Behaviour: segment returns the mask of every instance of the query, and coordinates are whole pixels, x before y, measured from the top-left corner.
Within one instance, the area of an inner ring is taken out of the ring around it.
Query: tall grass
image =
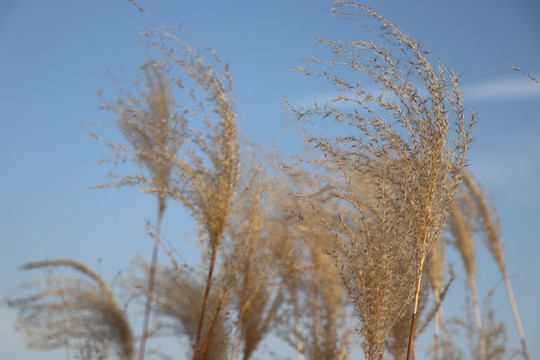
[[[357,307],[362,324],[361,333],[365,340],[364,351],[366,359],[379,358],[382,354],[384,338],[407,303],[407,297],[398,298],[395,291],[387,294],[388,285],[397,290],[407,285],[414,293],[414,299],[407,359],[411,356],[423,272],[428,253],[442,231],[459,186],[466,161],[466,151],[470,145],[473,120],[467,122],[456,76],[446,70],[431,53],[375,11],[356,3],[337,1],[332,12],[379,35],[378,42],[319,39],[319,43],[331,51],[332,59],[307,59],[308,66],[296,69],[305,75],[325,79],[335,86],[337,95],[325,104],[292,108],[298,118],[314,126],[309,142],[320,149],[324,156],[323,162],[331,163],[343,181],[336,186],[334,197],[349,205],[354,215],[348,222],[336,213],[341,229],[327,226],[341,252],[335,259],[344,279],[354,279],[347,286]],[[405,266],[415,273],[412,282],[405,284],[396,278],[399,263],[409,258],[411,263]],[[342,127],[344,133],[332,138],[327,137],[323,129],[325,119],[330,119]],[[379,30],[362,22],[372,20]],[[377,91],[366,91],[368,84],[376,87]],[[352,79],[344,76],[353,73]]]
[[[484,337],[482,328],[481,317],[478,300],[478,295],[476,283],[476,264],[474,240],[474,226],[472,222],[474,221],[474,208],[472,204],[472,200],[467,192],[462,192],[460,198],[461,201],[455,203],[450,224],[450,230],[453,236],[457,248],[461,256],[467,274],[468,282],[472,297],[476,327],[481,359],[486,359],[486,349],[484,341]]]
[[[515,300],[507,270],[501,238],[500,222],[495,208],[488,203],[488,196],[486,192],[482,190],[471,174],[467,174],[464,178],[464,182],[469,193],[476,205],[477,212],[487,241],[485,241],[488,249],[493,256],[502,274],[511,306],[521,344],[523,356],[526,360],[530,358],[528,352],[525,338],[517,306]]]
[[[119,305],[110,289],[100,276],[83,264],[67,259],[41,261],[29,263],[21,266],[21,270],[67,268],[81,276],[56,276],[49,272],[43,285],[38,284],[38,291],[33,294],[9,301],[9,305],[19,308],[19,314],[17,325],[25,333],[28,347],[38,349],[48,349],[66,347],[73,350],[80,359],[101,358],[107,357],[110,350],[115,352],[119,359],[130,360],[134,358],[134,341],[130,326],[124,311]]]
[[[318,43],[330,51],[328,59],[309,59],[297,71],[329,82],[335,89],[335,96],[326,103],[289,107],[306,128],[310,151],[274,172],[276,161],[239,140],[232,78],[229,68],[209,46],[183,31],[156,21],[156,26],[141,31],[151,60],[141,66],[142,76],[135,84],[135,94],[120,89],[117,96],[104,102],[103,107],[116,115],[115,125],[123,137],[119,142],[105,141],[114,154],[103,162],[119,166],[128,161],[141,165],[139,173],[113,176],[113,182],[99,187],[136,186],[140,192],[156,196],[158,204],[155,227],[148,232],[154,243],[150,261],[138,260],[143,276],[126,276],[123,285],[128,298],[145,299],[141,310],[137,301],[128,301],[129,309],[122,307],[104,280],[86,266],[72,260],[51,260],[24,264],[23,269],[70,269],[78,276],[53,276],[49,272],[35,292],[8,302],[19,310],[18,326],[28,338],[28,346],[41,349],[67,347],[80,359],[103,359],[113,354],[119,359],[151,358],[151,339],[173,335],[188,344],[187,357],[193,360],[253,360],[271,335],[284,339],[299,360],[349,360],[360,350],[365,359],[410,359],[415,351],[415,340],[434,319],[434,359],[464,358],[464,352],[457,349],[443,320],[442,309],[453,276],[444,284],[446,236],[451,235],[462,257],[474,301],[475,326],[468,319],[454,322],[477,334],[481,359],[499,358],[507,353],[501,340],[505,328],[496,322],[491,311],[482,320],[475,283],[474,225],[479,223],[505,280],[520,334],[523,357],[529,358],[507,275],[498,219],[485,194],[469,174],[464,174],[474,118],[466,116],[456,74],[448,71],[429,51],[374,10],[353,2],[337,1],[331,12],[359,26],[377,40],[333,40],[321,37]],[[202,262],[188,265],[161,232],[166,207],[175,204],[185,207],[195,220]],[[142,332],[136,337],[131,326],[142,311]],[[159,250],[167,256],[158,263]],[[136,2],[130,1],[152,19]]]
[[[156,227],[151,264],[148,280],[148,292],[146,302],[142,334],[138,356],[139,360],[144,359],[145,347],[150,317],[151,299],[154,286],[158,252],[160,240],[161,226],[166,206],[166,202],[171,193],[170,182],[177,151],[185,140],[185,119],[173,112],[174,105],[169,84],[158,64],[150,62],[142,66],[145,77],[145,89],[140,89],[139,97],[134,97],[121,93],[121,97],[107,101],[103,104],[104,108],[113,112],[118,116],[117,124],[128,143],[124,146],[109,142],[110,147],[117,152],[116,162],[125,157],[125,150],[133,160],[147,168],[150,174],[149,181],[143,176],[124,176],[120,182],[105,186],[137,185],[145,184],[145,192],[156,194],[158,201]]]

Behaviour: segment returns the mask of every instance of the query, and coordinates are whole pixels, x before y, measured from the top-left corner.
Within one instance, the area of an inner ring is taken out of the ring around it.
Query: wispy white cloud
[[[490,185],[494,191],[498,191],[509,197],[515,205],[536,207],[540,200],[540,189],[538,185],[540,181],[540,143],[538,139],[540,132],[540,124],[534,123],[521,127],[509,127],[507,132],[486,133],[490,138],[485,147],[474,150],[475,155],[472,160],[472,170],[479,179],[483,179],[485,183]]]
[[[501,78],[484,81],[468,85],[460,86],[461,91],[466,101],[484,101],[525,99],[540,98],[540,84],[523,76],[519,78]],[[332,92],[320,93],[316,95],[294,97],[290,99],[291,104],[295,104],[301,106],[313,105],[315,101],[320,105],[326,103],[340,95],[340,92]],[[361,90],[363,90],[376,96],[384,94],[381,89],[369,85]],[[337,102],[332,104],[340,108],[344,108],[353,107],[352,103]],[[426,90],[421,88],[419,93],[423,96],[426,96]],[[540,79],[540,76],[535,77]]]
[[[481,101],[514,99],[535,98],[540,98],[540,84],[524,77],[521,79],[496,79],[462,87],[464,96],[467,101]]]

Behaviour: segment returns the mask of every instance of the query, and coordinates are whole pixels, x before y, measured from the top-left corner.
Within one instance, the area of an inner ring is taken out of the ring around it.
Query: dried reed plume
[[[193,47],[176,35],[173,26],[165,25],[160,27],[148,29],[142,33],[150,41],[145,44],[159,54],[160,62],[171,81],[185,94],[184,103],[177,102],[177,110],[182,113],[190,127],[188,132],[189,144],[184,147],[183,156],[177,156],[174,164],[171,191],[171,197],[179,201],[190,210],[202,229],[202,237],[206,239],[210,259],[197,332],[194,343],[193,360],[204,356],[204,347],[208,339],[201,338],[202,329],[207,318],[205,315],[210,294],[217,254],[229,220],[231,216],[231,208],[237,185],[239,173],[239,153],[232,81],[227,65],[223,63],[214,51],[195,38],[197,47]],[[216,314],[211,314],[210,319],[219,319],[219,306]],[[178,30],[183,37],[189,36]]]
[[[58,348],[66,346],[78,352],[78,356],[87,359],[94,357],[100,359],[105,358],[110,348],[114,350],[119,359],[130,360],[134,358],[132,333],[124,311],[117,303],[109,288],[100,276],[84,265],[74,260],[49,260],[30,263],[21,266],[23,270],[66,267],[84,276],[82,277],[56,277],[52,275],[47,275],[45,288],[36,293],[23,298],[12,300],[8,304],[19,309],[17,325],[27,336],[27,346],[31,348],[44,349]]]
[[[332,170],[329,166],[325,171],[335,171],[324,182],[326,188],[312,184],[314,193],[297,193],[300,203],[299,216],[311,233],[310,238],[314,238],[318,247],[323,249],[332,259],[361,321],[359,329],[363,339],[362,346],[366,359],[378,358],[384,352],[384,341],[391,328],[410,298],[411,288],[409,281],[413,273],[413,263],[412,250],[402,236],[407,236],[408,227],[407,216],[397,205],[386,181],[373,182],[370,175],[350,171],[343,167]],[[379,170],[383,170],[385,164],[380,164]],[[308,177],[297,172],[296,176]],[[344,178],[343,182],[337,181],[340,177]]]
[[[341,275],[334,265],[331,257],[327,256],[335,246],[334,240],[330,235],[322,220],[325,216],[320,212],[325,210],[315,204],[321,202],[326,205],[325,199],[332,187],[332,174],[308,174],[304,170],[287,168],[289,177],[282,182],[297,194],[282,203],[289,215],[282,220],[281,228],[283,243],[280,258],[284,272],[284,281],[287,285],[294,322],[290,327],[294,329],[296,344],[288,340],[297,349],[298,359],[333,359],[350,359],[358,347],[353,343],[354,331],[353,308],[343,282],[335,282]],[[337,220],[333,213],[327,213],[327,221]],[[306,326],[300,326],[304,323],[310,324]]]
[[[322,162],[331,162],[342,178],[342,183],[335,193],[354,210],[356,224],[352,227],[337,213],[333,214],[341,224],[339,229],[327,222],[328,229],[342,252],[334,257],[345,281],[357,279],[347,284],[357,305],[365,341],[364,352],[368,360],[380,356],[385,336],[406,302],[395,294],[384,293],[390,284],[396,285],[396,258],[410,253],[414,259],[414,302],[407,359],[410,359],[423,271],[428,253],[442,230],[458,189],[466,159],[465,154],[470,144],[473,120],[466,121],[457,77],[445,69],[433,55],[375,11],[356,3],[338,1],[332,12],[379,35],[379,42],[361,41],[332,41],[322,37],[318,42],[329,48],[334,56],[332,60],[309,59],[309,68],[297,68],[306,76],[314,76],[329,80],[340,93],[321,106],[316,103],[310,107],[291,107],[298,117],[314,128],[310,133],[309,143],[321,150],[325,157]],[[345,135],[333,137],[325,135],[325,118],[333,119],[336,126],[345,130]],[[358,15],[372,20],[379,26],[380,31],[358,22]],[[377,91],[367,91],[368,85],[376,85]],[[360,184],[368,190],[359,187],[356,178],[361,178]],[[314,70],[315,66],[323,66],[323,71]],[[382,306],[378,309],[367,310],[373,306]]]
[[[464,183],[475,203],[478,214],[484,231],[486,235],[486,243],[487,247],[495,259],[502,274],[511,306],[521,344],[523,356],[528,360],[530,358],[528,353],[524,334],[519,315],[518,309],[516,304],[507,270],[504,256],[503,245],[501,239],[501,227],[499,218],[495,207],[488,204],[489,198],[487,194],[478,184],[471,174],[467,173],[464,177]]]
[[[200,328],[199,323],[203,297],[206,285],[203,279],[199,280],[193,275],[181,268],[159,270],[156,281],[153,299],[160,318],[171,324],[175,334],[186,334],[193,346]],[[200,360],[224,360],[229,358],[230,336],[225,312],[219,310],[226,307],[230,297],[230,291],[220,286],[215,286],[213,291],[207,302],[209,313],[217,316],[211,321],[205,321],[204,325],[200,331],[205,340],[196,354]]]
[[[129,147],[112,143],[108,144],[117,154],[116,162],[123,157],[126,149],[132,160],[146,167],[150,173],[152,179],[148,180],[143,176],[125,176],[117,183],[110,184],[105,186],[138,185],[142,184],[148,187],[142,191],[156,194],[158,198],[158,207],[151,266],[148,279],[148,291],[145,309],[142,334],[138,356],[139,360],[144,359],[146,341],[147,337],[151,306],[151,298],[155,280],[155,272],[160,239],[161,226],[167,199],[171,194],[170,189],[171,173],[176,161],[176,153],[186,138],[185,122],[184,118],[174,113],[174,103],[168,81],[162,73],[160,66],[156,63],[150,62],[142,66],[145,76],[145,89],[140,89],[139,97],[134,97],[121,92],[119,98],[105,102],[102,106],[118,115],[117,125],[131,146]]]
[[[477,334],[480,351],[481,359],[486,360],[486,350],[482,328],[481,317],[478,301],[478,295],[476,285],[476,265],[474,241],[474,217],[475,211],[473,202],[468,192],[462,191],[460,194],[460,200],[455,203],[449,223],[450,231],[454,239],[454,243],[460,254],[467,274],[468,282],[472,297]]]
[[[274,327],[279,315],[278,311],[283,302],[283,291],[282,286],[278,280],[275,258],[276,254],[276,241],[273,235],[273,229],[277,224],[274,218],[278,199],[272,180],[256,166],[250,166],[243,169],[243,178],[249,180],[235,203],[234,219],[232,219],[230,229],[231,248],[226,261],[227,266],[224,271],[234,284],[236,295],[236,301],[235,305],[237,317],[232,358],[238,357],[241,348],[242,360],[248,360],[253,354],[262,340]]]
[[[306,246],[309,250],[309,257],[312,264],[304,277],[308,285],[305,289],[305,295],[307,299],[308,318],[312,324],[306,344],[307,359],[336,360],[350,359],[352,355],[353,322],[350,318],[352,314],[347,299],[347,294],[343,284],[337,281],[339,274],[331,259],[324,253],[325,249],[319,242],[314,240],[313,235],[303,237]],[[327,244],[329,248],[333,244]]]

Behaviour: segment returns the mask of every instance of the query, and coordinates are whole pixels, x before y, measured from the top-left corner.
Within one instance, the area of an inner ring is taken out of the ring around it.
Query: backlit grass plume
[[[147,112],[131,111],[131,103],[138,104],[137,99],[115,105],[121,115],[120,127],[134,148],[135,159],[146,164],[152,174],[152,183],[157,186],[160,203],[154,249],[157,249],[162,213],[166,196],[179,201],[191,212],[200,226],[202,239],[206,241],[209,258],[208,271],[193,354],[193,360],[197,358],[204,341],[200,336],[205,321],[207,304],[210,294],[217,254],[232,212],[232,204],[238,181],[239,153],[232,81],[227,65],[223,63],[214,51],[195,38],[171,26],[158,23],[156,27],[147,29],[141,33],[147,40],[145,44],[158,60],[147,77],[148,86],[152,91],[144,93],[141,101],[149,107]],[[128,184],[140,182],[143,177],[129,177],[123,182]],[[130,116],[142,113],[142,122],[137,117],[132,121]],[[141,343],[140,357],[144,356],[144,343]],[[125,147],[117,146],[114,150],[125,151]],[[184,38],[191,38],[194,45],[189,44]],[[171,92],[175,94],[174,101],[169,99]],[[152,269],[156,266],[153,255]],[[150,280],[155,276],[151,269]],[[153,290],[149,285],[149,297]],[[209,319],[215,318],[214,314],[210,314]],[[132,2],[143,12],[143,8]],[[168,88],[174,85],[174,91]]]
[[[109,147],[115,151],[117,156],[114,162],[126,157],[146,167],[150,174],[150,181],[143,176],[126,175],[117,183],[110,184],[105,186],[143,185],[143,192],[153,193],[157,195],[158,201],[158,207],[151,266],[148,279],[149,283],[139,353],[140,360],[144,358],[145,348],[151,309],[151,294],[153,290],[162,223],[167,199],[171,194],[170,185],[172,171],[177,161],[176,154],[182,143],[187,140],[185,119],[174,111],[175,104],[170,89],[169,81],[163,74],[159,65],[153,61],[141,66],[145,76],[144,89],[139,89],[140,93],[138,97],[121,92],[118,98],[104,103],[103,107],[117,114],[118,118],[116,122],[122,133],[128,141],[128,145],[109,143]]]
[[[277,275],[277,264],[275,260],[278,243],[275,234],[275,227],[281,224],[275,220],[279,199],[284,196],[276,191],[275,179],[264,173],[258,165],[244,166],[241,177],[246,181],[237,197],[234,214],[229,229],[230,242],[226,249],[225,262],[226,266],[223,270],[230,279],[231,286],[235,291],[234,307],[236,318],[233,329],[234,333],[233,351],[231,359],[250,359],[264,338],[273,330],[278,319],[279,311],[284,299],[283,292],[283,287]]]
[[[143,33],[150,40],[147,45],[159,52],[161,63],[171,80],[183,93],[185,102],[178,105],[190,124],[189,145],[175,163],[173,179],[172,196],[190,210],[202,230],[200,237],[206,240],[209,259],[207,279],[201,305],[199,322],[194,344],[193,360],[201,358],[204,354],[205,339],[201,339],[202,329],[205,325],[207,304],[209,300],[217,254],[232,213],[232,203],[237,190],[240,157],[232,81],[227,65],[223,64],[216,52],[197,41],[200,49],[191,46],[176,35],[172,26],[166,26],[159,28],[149,29]],[[216,314],[210,314],[209,319],[215,319],[220,316]]]
[[[479,307],[476,280],[476,266],[474,236],[474,222],[475,208],[469,193],[466,190],[459,193],[459,200],[454,204],[454,208],[449,223],[449,228],[454,240],[454,243],[460,254],[467,274],[469,288],[471,292],[479,347],[481,359],[486,359],[486,352],[481,320],[481,315]]]
[[[297,117],[311,126],[309,143],[321,150],[324,155],[322,162],[331,162],[344,181],[339,195],[356,210],[355,227],[345,226],[336,239],[343,246],[343,254],[337,257],[338,267],[348,266],[344,279],[357,277],[355,288],[359,292],[355,300],[361,314],[374,299],[367,297],[384,287],[382,272],[378,269],[386,260],[376,258],[397,251],[411,252],[414,259],[414,303],[407,360],[410,358],[418,301],[425,262],[432,245],[439,238],[459,186],[466,161],[466,151],[470,145],[472,121],[466,119],[457,77],[446,70],[429,51],[373,10],[352,2],[338,1],[331,11],[379,36],[376,41],[319,39],[319,43],[331,50],[332,56],[329,60],[307,59],[308,66],[296,69],[305,75],[323,78],[335,86],[336,95],[326,103],[306,107],[292,106]],[[360,316],[364,328],[363,333],[369,344],[364,351],[368,359],[380,356],[383,341],[392,317],[387,313],[366,313],[365,317]],[[355,179],[359,174],[366,179],[361,184],[375,184],[378,189],[370,195],[369,203],[360,196]],[[379,28],[359,22],[359,17],[375,23]],[[360,239],[370,246],[364,248],[356,243]],[[383,246],[389,247],[383,254],[377,255]],[[388,276],[398,276],[389,267]],[[325,123],[333,119],[333,128]],[[388,324],[377,329],[381,321]],[[332,232],[338,232],[336,228],[328,228]],[[403,305],[396,302],[397,310]],[[371,272],[378,277],[369,278]],[[364,268],[361,261],[370,266]],[[401,248],[393,243],[402,243]],[[371,334],[379,334],[374,339]]]
[[[230,299],[230,291],[222,287],[216,286],[207,301],[208,311],[212,316],[217,316],[211,321],[206,321],[200,331],[199,321],[204,293],[206,286],[204,280],[182,269],[177,268],[173,269],[158,270],[154,293],[154,302],[160,317],[167,324],[171,325],[175,335],[186,335],[191,345],[195,344],[199,330],[204,340],[197,352],[197,358],[204,360],[225,360],[229,358],[230,342],[229,324],[224,309]]]
[[[379,178],[372,178],[368,170],[366,175],[360,171],[353,171],[350,164],[339,163],[336,170],[329,166],[324,169],[332,175],[324,178],[324,188],[311,180],[312,193],[296,193],[299,200],[299,218],[311,232],[310,238],[330,256],[342,281],[359,320],[357,327],[362,338],[362,348],[366,359],[378,359],[383,352],[387,335],[402,311],[410,301],[412,293],[411,279],[414,280],[414,259],[410,242],[406,241],[410,233],[410,223],[406,214],[390,190],[388,182]],[[296,170],[296,176],[307,178],[309,176]],[[385,166],[382,162],[377,169],[384,171]]]
[[[470,173],[465,173],[464,180],[465,187],[476,205],[476,209],[478,213],[478,217],[486,239],[485,243],[496,261],[502,274],[513,313],[522,348],[523,356],[528,360],[529,356],[517,306],[514,297],[510,281],[507,270],[501,236],[501,225],[495,206],[490,206],[488,194],[480,186]]]
[[[75,260],[47,260],[25,264],[20,268],[24,270],[39,269],[48,269],[62,267],[75,271],[79,276],[54,276],[48,273],[43,288],[28,296],[10,301],[8,305],[18,308],[19,314],[17,321],[17,327],[26,335],[28,348],[45,349],[60,348],[66,346],[75,352],[77,356],[86,359],[102,359],[107,357],[109,352],[113,351],[119,359],[130,360],[134,358],[134,344],[131,330],[124,311],[117,303],[109,288],[99,275],[86,266],[76,261]]]

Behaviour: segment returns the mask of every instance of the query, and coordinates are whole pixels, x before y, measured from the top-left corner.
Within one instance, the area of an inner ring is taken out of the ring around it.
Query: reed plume
[[[349,299],[354,305],[356,313],[361,322],[358,328],[362,336],[362,346],[366,359],[378,358],[384,350],[384,340],[411,295],[409,280],[412,273],[413,259],[412,252],[407,241],[402,241],[402,236],[406,238],[410,223],[400,207],[387,182],[379,178],[373,182],[371,168],[362,169],[368,174],[363,174],[360,170],[352,171],[347,163],[341,162],[333,169],[329,164],[325,169],[328,175],[324,180],[324,186],[314,183],[309,194],[297,192],[300,207],[299,215],[317,245],[329,255],[347,290]],[[386,167],[382,162],[375,168],[382,172]],[[306,178],[305,174],[298,173],[294,175]]]
[[[485,243],[496,261],[502,274],[506,289],[513,313],[514,318],[521,344],[523,356],[526,360],[530,359],[527,348],[525,338],[518,311],[507,270],[501,237],[501,224],[495,207],[488,204],[489,198],[486,192],[482,189],[474,178],[471,173],[466,173],[464,177],[464,183],[470,195],[474,200],[482,228],[486,235],[486,239]]]
[[[172,170],[176,160],[176,153],[186,138],[185,119],[174,112],[174,102],[168,81],[163,74],[159,64],[152,61],[141,66],[145,76],[145,89],[141,89],[138,98],[122,92],[119,98],[105,102],[102,107],[116,113],[119,117],[116,122],[122,133],[129,143],[130,147],[109,143],[109,145],[117,154],[116,162],[124,156],[123,151],[128,150],[132,160],[146,167],[150,173],[151,179],[147,180],[144,176],[125,176],[117,183],[110,184],[105,186],[140,185],[146,185],[142,192],[156,194],[158,201],[157,217],[151,265],[148,280],[148,292],[146,301],[142,333],[138,355],[139,360],[144,359],[146,341],[148,336],[152,294],[160,240],[161,226],[166,206],[167,199],[171,194],[170,183]]]
[[[380,356],[384,339],[398,312],[366,312],[367,308],[364,304],[386,304],[380,297],[390,299],[394,309],[403,309],[405,299],[381,293],[379,289],[389,285],[395,275],[395,262],[388,257],[412,253],[414,261],[414,303],[407,360],[410,358],[423,271],[427,256],[434,242],[439,238],[460,183],[463,169],[466,164],[466,151],[470,145],[473,120],[467,122],[456,76],[445,69],[433,55],[375,11],[356,3],[338,1],[331,11],[379,35],[379,42],[361,41],[333,41],[321,37],[319,43],[329,48],[334,56],[331,60],[308,59],[309,66],[296,69],[306,75],[326,79],[336,87],[339,94],[324,104],[305,107],[293,106],[293,112],[311,128],[309,143],[321,150],[324,155],[322,162],[332,163],[343,181],[338,195],[354,209],[357,225],[353,228],[340,219],[342,231],[326,224],[342,253],[336,257],[337,266],[347,270],[341,277],[358,280],[348,284],[350,292],[360,291],[353,298],[358,308],[363,327],[363,335],[367,342],[364,349],[367,359]],[[346,134],[333,137],[325,135],[325,118],[334,120],[334,132],[342,130]],[[360,184],[373,187],[365,198],[361,196],[355,177],[364,178]],[[358,16],[373,20],[381,30],[359,23]],[[377,91],[367,91],[368,84],[377,87]],[[324,67],[322,71],[315,70],[316,66]]]
[[[205,45],[195,37],[193,47],[181,38],[190,36],[168,24],[159,27],[146,29],[142,34],[148,38],[147,46],[159,55],[161,65],[170,79],[185,95],[183,104],[177,103],[177,111],[183,114],[190,126],[188,134],[189,142],[183,149],[182,156],[176,156],[171,183],[171,197],[179,201],[192,213],[202,230],[201,237],[206,239],[209,258],[208,271],[200,314],[200,319],[194,344],[193,360],[204,355],[201,349],[207,340],[201,338],[202,329],[206,320],[206,309],[212,285],[214,271],[218,251],[231,215],[231,208],[237,186],[239,171],[239,151],[232,81],[227,65],[223,63],[214,50]],[[211,314],[210,319],[217,319],[219,314]]]
[[[26,264],[21,266],[21,270],[42,269],[48,269],[62,267],[73,270],[83,276],[47,276],[44,288],[31,295],[7,302],[10,306],[18,308],[19,312],[16,326],[26,334],[28,347],[39,349],[52,349],[66,346],[76,351],[76,355],[86,359],[96,358],[101,359],[107,356],[110,349],[114,351],[120,360],[132,360],[134,356],[132,332],[123,309],[119,306],[109,288],[100,276],[86,266],[73,260],[60,259],[40,261]]]
[[[186,335],[192,345],[194,345],[199,331],[200,314],[206,285],[204,279],[199,279],[184,268],[173,267],[173,268],[158,270],[153,299],[158,316],[165,321],[169,323],[176,335]],[[205,321],[204,325],[200,331],[205,340],[197,351],[196,356],[202,360],[228,360],[230,343],[229,326],[225,311],[220,310],[226,308],[232,293],[218,282],[207,302],[208,310],[215,318]]]
[[[478,295],[476,285],[476,265],[474,239],[474,224],[473,224],[475,209],[471,198],[467,192],[463,191],[460,194],[460,201],[455,203],[453,211],[449,223],[449,227],[453,237],[455,245],[461,256],[467,275],[469,288],[471,292],[473,304],[477,334],[481,359],[486,360],[486,351],[482,327],[481,317],[478,300]]]
[[[277,240],[274,235],[274,229],[278,224],[275,219],[279,200],[283,195],[276,192],[276,179],[273,179],[261,169],[260,164],[247,164],[243,166],[241,179],[247,183],[241,185],[242,191],[238,194],[235,204],[234,214],[229,227],[229,244],[225,244],[224,266],[223,271],[230,280],[235,293],[234,307],[237,319],[234,324],[234,337],[232,359],[240,357],[244,360],[251,358],[258,346],[274,327],[279,318],[279,310],[284,300],[283,291],[283,286],[279,280],[276,264]]]

